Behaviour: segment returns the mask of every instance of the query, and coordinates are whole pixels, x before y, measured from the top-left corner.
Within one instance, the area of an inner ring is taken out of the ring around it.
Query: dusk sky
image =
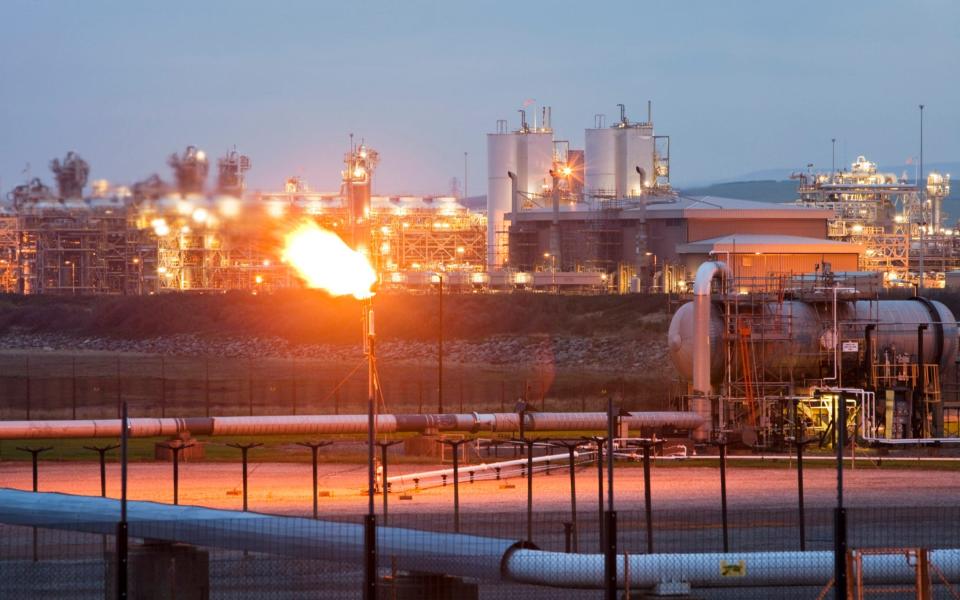
[[[485,136],[502,117],[515,128],[524,99],[551,106],[557,136],[579,148],[596,112],[613,121],[617,103],[626,103],[631,118],[642,119],[651,99],[657,133],[671,136],[674,184],[708,182],[768,168],[830,165],[831,137],[837,138],[839,159],[863,154],[883,164],[900,165],[919,152],[918,104],[925,103],[925,161],[960,161],[960,3],[949,1],[891,2],[454,2],[243,2],[69,2],[5,0],[0,4],[0,188],[5,192],[25,178],[25,164],[52,185],[48,161],[74,149],[92,164],[92,177],[128,184],[156,172],[168,180],[167,155],[193,143],[215,157],[234,145],[253,159],[250,188],[278,189],[287,175],[303,174],[314,189],[335,191],[350,132],[382,153],[373,191],[381,194],[448,193],[451,178],[463,176],[463,152],[469,152],[469,193],[475,196],[486,192]]]

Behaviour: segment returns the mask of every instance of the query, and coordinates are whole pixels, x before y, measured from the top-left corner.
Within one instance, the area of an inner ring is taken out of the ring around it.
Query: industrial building
[[[849,169],[826,174],[809,172],[793,175],[799,180],[797,201],[791,205],[724,198],[679,196],[670,188],[669,137],[655,134],[650,105],[645,122],[631,122],[620,104],[620,120],[605,128],[603,115],[596,115],[593,127],[585,130],[583,152],[571,150],[569,141],[553,140],[550,109],[544,109],[539,125],[529,126],[522,110],[519,129],[509,131],[505,121],[498,122],[496,133],[488,134],[488,269],[492,272],[568,272],[606,274],[611,291],[684,291],[700,260],[725,244],[746,235],[791,236],[792,247],[776,249],[777,259],[739,259],[756,263],[756,275],[795,275],[823,270],[868,271],[881,273],[886,286],[943,287],[944,272],[960,268],[960,231],[946,226],[941,203],[950,190],[950,176],[929,172],[922,187],[891,174],[878,173],[876,165],[859,156]],[[777,245],[771,242],[754,251],[764,253]]]
[[[94,182],[92,195],[84,195],[90,166],[74,152],[50,164],[58,182],[56,192],[37,179],[16,187],[9,195],[10,204],[0,214],[0,291],[29,294],[141,294],[171,291],[213,292],[236,289],[256,292],[303,285],[281,259],[283,232],[302,219],[311,219],[365,251],[386,282],[405,283],[409,273],[482,271],[485,258],[485,221],[451,197],[389,197],[372,195],[372,177],[379,158],[376,151],[362,144],[347,151],[339,193],[313,193],[302,179],[290,177],[281,193],[246,193],[244,178],[252,163],[249,158],[232,149],[217,161],[217,181],[214,193],[205,192],[210,163],[205,153],[193,146],[167,159],[175,181],[170,185],[155,175],[130,187],[111,187],[105,182]]]
[[[694,300],[678,308],[670,325],[667,345],[685,387],[677,403],[699,414],[711,424],[698,432],[700,439],[737,439],[757,447],[787,447],[793,440],[814,439],[827,444],[834,428],[843,427],[861,443],[883,445],[960,442],[960,391],[950,383],[955,381],[958,333],[956,318],[944,304],[921,297],[902,300],[880,298],[881,273],[821,273],[781,278],[774,284],[744,293],[743,280],[725,260],[702,262],[692,284]]]
[[[352,144],[345,154],[339,191],[318,193],[299,177],[290,178],[279,192],[249,192],[244,179],[253,162],[233,148],[217,159],[214,190],[206,188],[212,161],[194,145],[168,158],[172,182],[153,175],[126,188],[98,180],[87,186],[91,167],[75,152],[51,163],[55,190],[36,178],[13,189],[0,213],[0,290],[28,294],[137,294],[173,291],[267,290],[302,285],[281,260],[282,232],[299,219],[313,220],[367,253],[384,285],[401,288],[428,287],[441,275],[449,286],[466,290],[538,289],[545,291],[625,292],[685,292],[700,261],[719,255],[730,257],[734,268],[759,278],[827,272],[881,272],[884,286],[942,287],[946,273],[960,268],[960,231],[946,224],[941,205],[950,188],[950,175],[925,174],[922,187],[901,176],[878,172],[876,165],[860,156],[848,169],[828,173],[798,172],[798,201],[789,204],[679,195],[670,185],[670,137],[655,133],[651,104],[643,121],[629,120],[625,105],[618,105],[619,118],[609,127],[604,115],[595,115],[579,149],[554,137],[552,109],[520,110],[516,129],[501,119],[487,138],[487,214],[471,211],[454,196],[422,197],[373,195],[373,178],[381,156],[367,144]]]
[[[950,176],[934,172],[927,174],[917,172],[912,185],[906,174],[879,173],[876,164],[859,155],[850,168],[826,173],[797,173],[792,176],[799,181],[797,205],[827,209],[833,213],[828,234],[830,238],[855,243],[864,247],[863,266],[865,270],[882,272],[889,285],[907,285],[923,287],[943,287],[944,272],[960,269],[960,230],[955,226],[948,226],[942,208],[943,200],[950,192]]]

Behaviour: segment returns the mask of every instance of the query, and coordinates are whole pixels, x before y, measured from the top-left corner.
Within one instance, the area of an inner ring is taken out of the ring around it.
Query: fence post
[[[647,553],[652,555],[653,551],[652,506],[651,475],[650,469],[651,461],[651,452],[652,442],[649,440],[643,440],[643,461],[644,483],[645,509],[646,532],[647,544]]]
[[[117,525],[116,542],[116,570],[117,600],[125,600],[128,596],[127,584],[128,550],[127,505],[127,484],[128,432],[127,405],[125,401],[122,405],[121,441],[120,445],[121,455],[121,517]]]
[[[77,384],[76,375],[76,358],[74,355],[71,361],[72,369],[71,392],[71,409],[72,419],[76,421],[77,415],[77,391],[76,382]]]
[[[848,596],[847,581],[847,540],[846,513],[843,503],[843,451],[845,443],[846,423],[846,401],[842,393],[837,393],[834,397],[836,418],[834,424],[836,435],[837,467],[837,504],[834,514],[834,565],[835,599],[840,600],[846,600]]]
[[[722,536],[723,544],[723,552],[729,552],[728,531],[727,497],[726,480],[726,456],[727,444],[725,440],[718,441],[719,451],[720,473],[721,501]]]
[[[604,513],[604,525],[606,544],[604,562],[605,596],[606,600],[617,600],[618,587],[617,582],[617,513],[613,510],[609,510]]]
[[[585,440],[592,441],[596,444],[597,458],[598,492],[598,527],[600,552],[605,552],[604,535],[605,530],[604,519],[604,484],[603,461],[603,447],[606,441],[603,437],[596,436],[592,437],[584,438]]]
[[[205,413],[206,418],[210,416],[211,401],[210,392],[210,373],[209,356],[205,360],[205,382],[204,391]]]
[[[364,546],[365,550],[364,571],[364,581],[363,600],[377,600],[377,583],[376,578],[377,560],[376,537],[376,515],[371,513],[364,516]],[[370,490],[371,495],[374,492]]]
[[[26,420],[31,420],[31,406],[32,402],[31,393],[30,359],[28,355],[25,360],[26,398]]]
[[[161,418],[165,418],[166,414],[166,406],[167,402],[166,393],[166,384],[165,361],[165,357],[161,356],[161,372],[160,376],[161,390]]]
[[[292,414],[295,415],[297,414],[297,365],[296,358],[292,358],[292,371],[291,375],[292,383]]]

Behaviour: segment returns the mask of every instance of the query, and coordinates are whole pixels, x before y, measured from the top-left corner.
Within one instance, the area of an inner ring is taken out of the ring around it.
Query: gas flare
[[[351,295],[358,299],[366,299],[372,297],[374,293],[371,289],[377,280],[376,272],[364,254],[351,248],[334,233],[321,227],[312,221],[304,221],[285,236],[283,259],[293,267],[310,288],[320,288],[334,296]]]

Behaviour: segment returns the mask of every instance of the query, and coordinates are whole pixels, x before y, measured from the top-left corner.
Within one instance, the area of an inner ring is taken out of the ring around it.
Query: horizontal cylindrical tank
[[[951,311],[940,302],[916,298],[907,300],[841,301],[837,303],[837,317],[840,341],[858,341],[858,351],[863,352],[867,324],[877,325],[871,335],[871,346],[876,356],[903,354],[916,356],[918,347],[918,326],[925,324],[923,351],[924,363],[939,364],[942,371],[953,365],[957,352],[957,322]],[[800,380],[821,378],[832,373],[822,371],[822,358],[833,349],[833,303],[829,302],[784,301],[764,304],[759,309],[762,313],[743,314],[740,320],[732,319],[734,330],[729,332],[730,336],[750,335],[753,343],[758,345],[754,353],[762,358],[767,370],[780,370],[787,379]],[[694,320],[693,302],[680,307],[673,317],[668,332],[668,346],[671,358],[682,378],[691,381],[693,374]],[[718,382],[723,378],[727,353],[723,344],[724,322],[721,304],[713,303],[709,316],[710,360],[711,381]],[[843,360],[856,361],[844,353]]]

